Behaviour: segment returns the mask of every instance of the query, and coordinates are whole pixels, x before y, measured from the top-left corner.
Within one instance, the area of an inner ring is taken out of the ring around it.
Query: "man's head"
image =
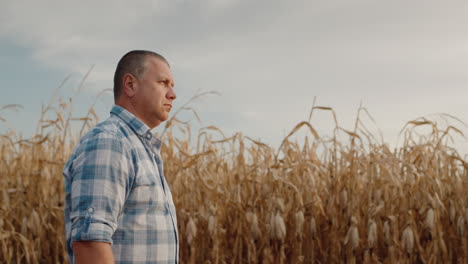
[[[173,88],[174,82],[169,64],[164,57],[154,52],[141,50],[136,50],[129,52],[122,57],[117,66],[114,78],[114,95],[115,103],[125,108],[151,128],[153,128],[166,120],[172,107],[172,103],[176,96]]]

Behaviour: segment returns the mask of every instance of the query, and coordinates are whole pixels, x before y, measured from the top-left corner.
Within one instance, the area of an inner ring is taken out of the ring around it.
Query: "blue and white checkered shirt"
[[[153,136],[148,126],[122,107],[113,105],[110,117],[92,129],[81,139],[64,168],[66,196],[65,201],[65,224],[67,243],[67,248],[71,263],[75,263],[71,244],[76,241],[98,241],[111,243],[116,263],[178,263],[179,246],[176,214],[171,192],[163,174],[163,166],[160,154],[161,141]]]

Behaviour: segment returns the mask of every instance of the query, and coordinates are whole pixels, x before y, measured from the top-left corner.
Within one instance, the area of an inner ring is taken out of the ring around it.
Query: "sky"
[[[332,107],[336,113],[339,125],[348,130],[353,129],[357,111],[362,104],[376,121],[364,120],[371,131],[381,131],[386,142],[395,146],[400,131],[407,121],[426,116],[443,123],[434,113],[448,113],[468,124],[468,15],[468,2],[423,0],[407,1],[352,0],[302,1],[191,0],[115,1],[19,1],[0,0],[0,73],[1,87],[0,105],[19,104],[24,108],[17,112],[1,111],[0,115],[8,119],[10,125],[27,136],[32,134],[40,114],[41,104],[47,103],[61,83],[69,77],[59,92],[64,98],[75,97],[75,110],[78,115],[87,111],[101,90],[112,88],[115,66],[123,54],[132,49],[146,49],[158,52],[168,59],[175,79],[177,96],[173,109],[177,109],[198,92],[214,91],[219,94],[206,96],[193,104],[203,122],[199,126],[215,125],[229,135],[239,132],[276,147],[299,121],[307,120],[315,97],[316,105]],[[311,123],[323,136],[330,135],[334,122],[329,111],[315,111]],[[98,100],[96,108],[101,120],[105,119],[113,102],[111,93],[106,93]],[[464,154],[468,153],[467,138],[455,137],[454,145]],[[468,134],[468,130],[462,123],[452,120],[451,124]],[[78,94],[77,88],[88,70],[92,70]],[[194,118],[188,113],[183,113],[181,119]]]

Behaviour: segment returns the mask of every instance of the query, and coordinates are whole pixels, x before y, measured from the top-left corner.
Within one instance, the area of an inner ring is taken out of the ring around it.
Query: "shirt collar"
[[[159,150],[162,142],[156,137],[151,133],[151,129],[145,124],[126,109],[122,107],[114,104],[110,112],[110,113],[115,115],[124,121],[137,135],[153,144]]]

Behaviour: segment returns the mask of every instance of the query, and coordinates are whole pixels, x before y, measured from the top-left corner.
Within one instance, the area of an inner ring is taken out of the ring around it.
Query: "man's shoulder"
[[[120,141],[122,139],[128,137],[128,131],[126,131],[125,124],[115,116],[112,116],[104,121],[99,123],[88,131],[80,140],[80,143],[91,140],[99,138],[113,138]]]
[[[78,143],[75,147],[74,153],[77,154],[91,150],[96,149],[111,149],[115,151],[130,153],[131,151],[131,145],[129,137],[129,133],[128,128],[125,127],[125,123],[121,121],[118,117],[112,116],[104,121],[99,123],[91,129],[81,137]]]

